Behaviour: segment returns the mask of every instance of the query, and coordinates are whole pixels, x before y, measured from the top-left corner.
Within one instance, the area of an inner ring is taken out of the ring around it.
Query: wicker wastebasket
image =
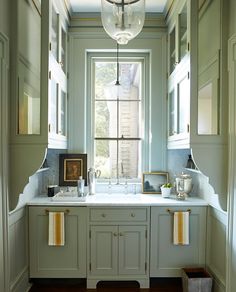
[[[182,271],[182,276],[183,292],[211,292],[212,290],[212,278],[207,271],[206,272],[204,268],[183,268]]]

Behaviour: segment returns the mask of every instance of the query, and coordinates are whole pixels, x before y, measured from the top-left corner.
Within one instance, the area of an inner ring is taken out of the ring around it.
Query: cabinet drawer
[[[93,208],[91,209],[90,210],[90,221],[101,221],[105,222],[109,221],[133,221],[147,221],[147,209],[145,208],[126,208],[128,209],[120,208],[111,209],[105,208]]]

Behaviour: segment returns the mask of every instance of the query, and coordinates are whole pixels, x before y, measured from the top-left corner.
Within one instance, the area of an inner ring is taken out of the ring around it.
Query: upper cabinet
[[[227,173],[227,112],[228,108],[227,91],[227,25],[225,25],[227,20],[227,1],[219,0],[205,0],[201,1],[195,0],[178,0],[173,2],[167,18],[168,30],[168,105],[168,149],[191,148],[192,156],[197,167],[201,172],[207,176],[215,194],[223,195],[220,199],[222,208],[225,209],[226,203],[227,183],[225,173]]]
[[[168,23],[168,148],[189,148],[190,115],[190,44],[191,36],[190,31],[192,23],[191,16],[191,12],[192,6],[191,1],[177,1],[173,4],[175,5],[171,11],[167,21]]]
[[[42,73],[43,71],[42,81],[43,91],[48,98],[47,102],[48,138],[48,148],[54,148],[63,149],[67,148],[67,38],[68,16],[62,1],[43,1],[42,6],[42,37],[44,41],[42,48],[42,55],[45,56],[42,60]]]
[[[10,78],[11,84],[10,117],[10,164],[9,169],[11,180],[9,200],[10,210],[14,209],[18,202],[19,198],[28,182],[30,177],[40,168],[44,160],[47,148],[66,148],[67,122],[67,65],[66,60],[68,16],[64,1],[41,1],[41,5],[37,6],[33,1],[22,1],[14,1],[14,8],[11,13],[12,19],[12,39],[14,39],[14,44],[11,51],[11,63]]]

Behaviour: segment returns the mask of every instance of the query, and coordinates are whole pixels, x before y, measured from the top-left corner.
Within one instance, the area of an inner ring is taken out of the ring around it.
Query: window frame
[[[140,177],[138,178],[126,179],[130,182],[141,182],[142,174],[145,170],[149,168],[149,147],[150,135],[149,131],[150,121],[150,111],[149,113],[150,105],[149,100],[150,84],[150,80],[149,73],[150,69],[149,60],[150,58],[149,53],[145,52],[120,52],[119,62],[134,61],[141,62],[141,84],[142,82],[141,91],[141,136],[141,151],[142,155],[141,162]],[[116,62],[116,57],[115,52],[107,51],[109,52],[87,52],[87,82],[86,86],[87,92],[86,113],[87,121],[87,128],[86,126],[87,136],[86,143],[88,156],[90,165],[94,165],[94,151],[95,131],[94,127],[95,109],[95,100],[93,99],[95,86],[93,86],[95,79],[95,62],[101,61],[104,62],[108,61],[112,62]],[[98,182],[107,182],[109,179],[101,178]]]

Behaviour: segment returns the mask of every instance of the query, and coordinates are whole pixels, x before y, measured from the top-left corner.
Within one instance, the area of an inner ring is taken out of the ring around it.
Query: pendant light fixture
[[[128,43],[128,41],[134,38],[139,34],[142,29],[144,23],[145,17],[145,0],[101,0],[101,17],[103,26],[107,34],[112,38],[116,40],[119,44],[123,45]]]

